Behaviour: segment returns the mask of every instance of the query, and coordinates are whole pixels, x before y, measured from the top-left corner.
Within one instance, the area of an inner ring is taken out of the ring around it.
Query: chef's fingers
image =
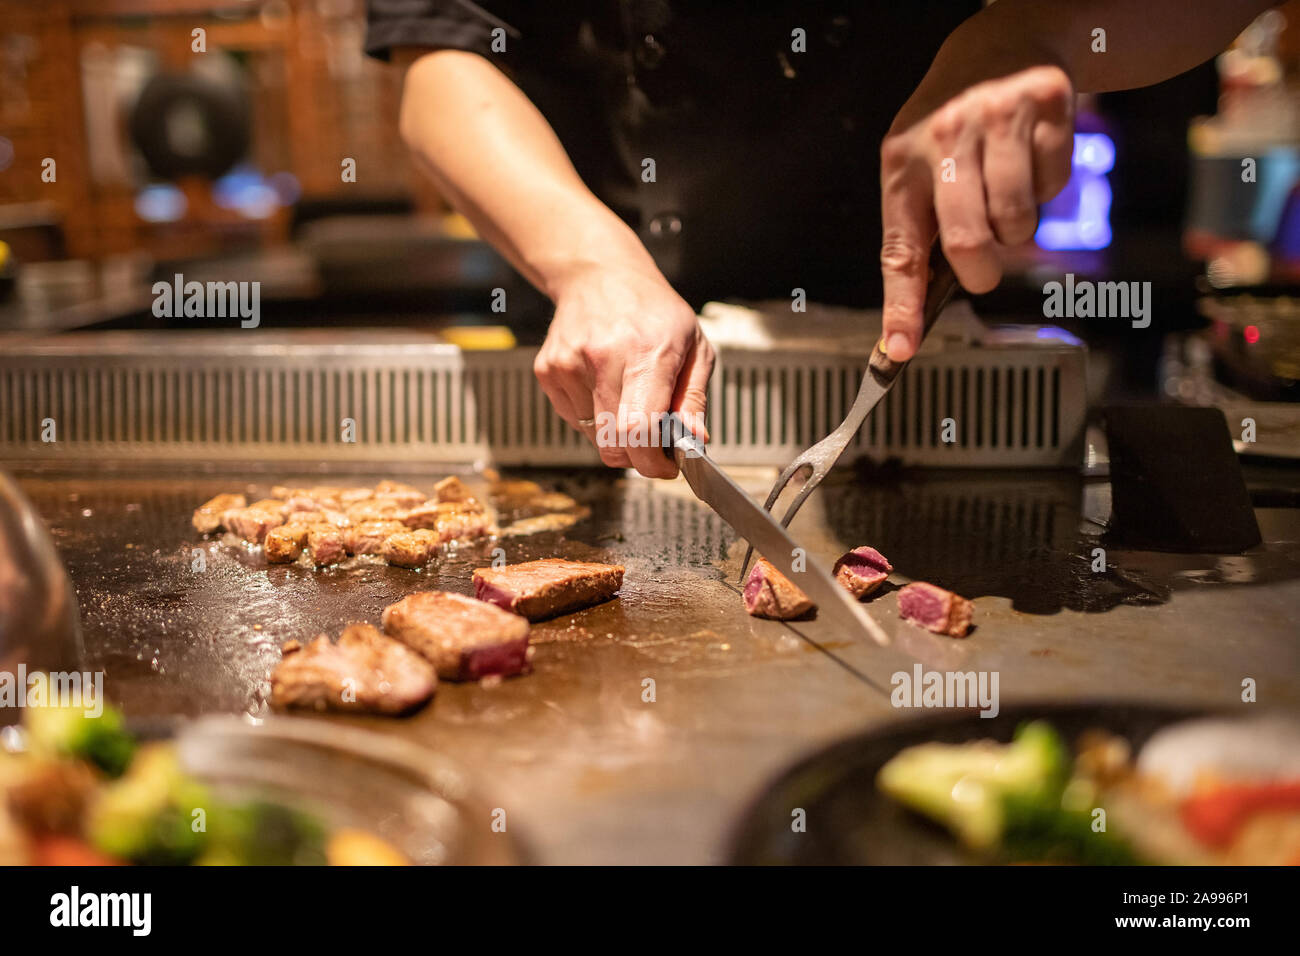
[[[1033,105],[1026,95],[1011,100],[1006,111],[993,112],[986,122],[984,131],[983,168],[984,187],[989,221],[998,242],[1007,245],[1018,245],[1032,238],[1037,225],[1037,206],[1034,195],[1034,173],[1032,138],[1034,122]]]
[[[905,136],[887,141],[882,148],[882,242],[880,257],[883,282],[883,337],[889,357],[897,363],[911,358],[919,344],[928,271],[929,248],[935,233],[930,177],[924,162],[909,153]]]
[[[1026,71],[1023,81],[1035,108],[1035,121],[1032,133],[1033,179],[1036,202],[1043,203],[1056,196],[1069,181],[1074,144],[1074,92],[1068,76],[1057,67],[1043,66]]]
[[[664,454],[659,428],[670,409],[675,384],[684,358],[679,351],[675,353],[656,350],[634,359],[625,369],[619,416],[619,433],[626,438],[627,452],[633,466],[643,475],[650,478],[673,478],[677,472],[675,462]]]
[[[699,439],[707,444],[710,438],[705,419],[707,410],[708,386],[715,363],[715,352],[707,339],[697,327],[695,339],[678,376],[673,398],[672,409],[680,414],[685,424]]]
[[[934,207],[942,249],[962,286],[973,293],[984,293],[993,289],[1001,277],[1001,265],[997,255],[985,194],[985,185],[981,167],[980,130],[971,116],[955,102],[942,107],[930,120],[934,151],[931,165],[934,195]]]
[[[566,383],[572,382],[574,370],[565,370],[553,360],[544,347],[535,358],[533,367],[535,375],[543,391],[560,417],[576,429],[582,430],[578,423],[579,419],[590,416],[583,416],[574,402]]]
[[[626,436],[619,431],[619,404],[622,392],[623,367],[621,362],[612,363],[590,370],[595,377],[591,393],[593,402],[594,435],[592,439],[604,464],[616,468],[626,468],[632,465],[626,446]]]

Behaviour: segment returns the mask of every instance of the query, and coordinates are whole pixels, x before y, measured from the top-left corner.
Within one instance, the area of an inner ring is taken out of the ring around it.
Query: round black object
[[[136,102],[130,118],[130,134],[154,175],[167,180],[192,174],[216,178],[230,170],[247,152],[250,144],[250,109],[245,91],[237,84],[223,83],[200,75],[159,73],[147,82]]]

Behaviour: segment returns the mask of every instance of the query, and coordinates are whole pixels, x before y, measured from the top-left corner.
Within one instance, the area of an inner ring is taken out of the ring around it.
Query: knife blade
[[[802,590],[816,604],[818,616],[849,635],[867,634],[879,645],[891,644],[888,635],[863,607],[801,548],[781,525],[709,458],[704,444],[674,415],[669,415],[665,428],[666,452],[670,451],[683,475],[698,498],[709,506],[743,538],[748,540],[759,553]],[[801,556],[802,570],[794,569]]]

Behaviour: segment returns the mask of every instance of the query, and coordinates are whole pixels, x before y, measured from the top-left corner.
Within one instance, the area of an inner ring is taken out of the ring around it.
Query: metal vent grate
[[[18,345],[0,357],[0,457],[10,459],[307,460],[468,462],[489,459],[508,465],[597,464],[598,458],[583,438],[555,415],[531,372],[534,350],[464,353],[453,347],[423,342],[344,343],[286,336],[249,347],[239,336],[192,333],[162,346],[140,334],[78,335]],[[1005,467],[1073,464],[1084,421],[1082,348],[962,348],[919,357],[859,434],[853,450],[877,459],[896,457],[909,464]],[[780,465],[838,425],[850,405],[866,366],[863,357],[723,349],[711,387],[711,452],[724,464]],[[942,440],[945,418],[953,419],[951,441]]]

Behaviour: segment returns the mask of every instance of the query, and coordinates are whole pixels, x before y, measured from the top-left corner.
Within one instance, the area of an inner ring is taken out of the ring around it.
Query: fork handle
[[[930,275],[923,310],[922,332],[917,344],[918,349],[932,328],[957,287],[957,281],[950,265],[944,256],[938,243],[935,243],[930,257],[929,268]],[[909,362],[894,362],[887,355],[884,333],[869,358],[869,369],[876,380],[883,385],[891,383]]]

